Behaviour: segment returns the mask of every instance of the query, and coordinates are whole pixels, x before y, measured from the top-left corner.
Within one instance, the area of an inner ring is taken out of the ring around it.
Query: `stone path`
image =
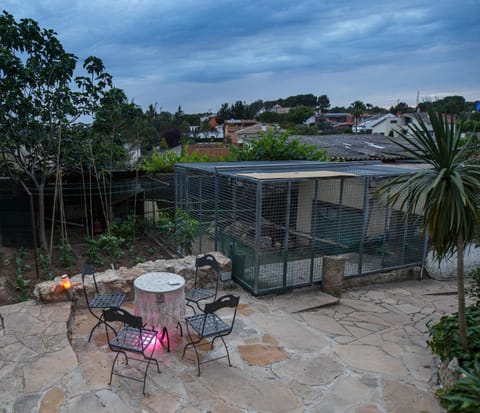
[[[103,329],[97,329],[90,344],[86,341],[94,320],[85,309],[70,310],[70,303],[39,304],[32,301],[0,308],[6,326],[0,330],[0,412],[76,412],[163,412],[195,413],[200,412],[275,412],[367,413],[444,412],[433,395],[436,380],[434,358],[426,347],[427,330],[426,323],[456,309],[456,296],[443,293],[455,290],[455,283],[424,280],[372,286],[347,290],[338,303],[301,312],[312,305],[315,288],[277,296],[254,298],[238,288],[233,293],[242,295],[235,331],[227,339],[231,353],[233,367],[228,367],[225,358],[202,366],[202,375],[198,377],[192,353],[181,359],[184,341],[172,330],[171,354],[160,349],[157,353],[162,373],[150,368],[147,380],[147,396],[142,395],[141,384],[114,376],[112,386],[107,385],[113,355],[107,348]]]

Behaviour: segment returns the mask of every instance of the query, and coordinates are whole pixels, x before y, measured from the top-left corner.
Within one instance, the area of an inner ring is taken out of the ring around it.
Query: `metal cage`
[[[218,250],[232,259],[232,275],[234,280],[256,296],[322,282],[322,257],[327,256],[341,256],[345,258],[345,278],[421,265],[423,260],[426,243],[422,231],[422,214],[406,216],[399,208],[386,207],[377,190],[378,186],[395,176],[414,173],[412,169],[388,166],[378,162],[347,162],[343,163],[300,161],[250,162],[194,164],[176,164],[175,169],[175,205],[197,223],[191,252],[198,254]],[[180,248],[179,253],[188,253]]]

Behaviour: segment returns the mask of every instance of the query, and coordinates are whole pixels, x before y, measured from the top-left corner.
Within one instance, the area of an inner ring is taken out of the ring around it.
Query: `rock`
[[[173,272],[184,277],[186,282],[185,288],[189,289],[193,287],[193,281],[195,273],[195,262],[196,256],[188,256],[183,258],[169,259],[164,259],[137,264],[135,267],[129,268],[122,267],[118,269],[109,269],[104,272],[99,272],[95,274],[100,293],[123,293],[127,294],[127,300],[133,300],[133,283],[136,278],[141,275],[148,272]],[[38,301],[45,302],[50,302],[67,301],[70,299],[60,282],[62,277],[57,277],[51,281],[46,281],[36,284],[34,290],[34,294]],[[85,305],[84,292],[81,278],[81,274],[75,274],[71,279],[73,296],[80,306]],[[214,287],[215,281],[214,271],[206,268],[201,270],[201,280],[200,287],[209,288]],[[231,271],[231,260],[219,252],[215,251],[207,253],[213,255],[219,263],[221,272],[226,272]],[[93,281],[91,277],[86,277],[85,282],[86,289],[89,297],[94,295],[95,290]]]
[[[442,387],[447,388],[451,387],[454,383],[460,376],[458,359],[455,356],[450,362],[446,363],[442,363],[442,364],[439,370],[439,377]]]

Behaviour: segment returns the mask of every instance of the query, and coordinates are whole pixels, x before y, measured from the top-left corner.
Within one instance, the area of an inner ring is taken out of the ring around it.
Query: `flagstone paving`
[[[434,395],[436,384],[436,361],[426,346],[428,320],[437,321],[444,313],[456,311],[456,296],[444,293],[456,291],[454,281],[423,280],[370,286],[344,291],[340,301],[328,299],[315,287],[277,296],[255,298],[236,287],[233,292],[241,296],[238,318],[232,335],[227,337],[233,367],[229,367],[225,358],[202,366],[202,374],[198,378],[196,365],[190,352],[182,359],[184,340],[176,329],[171,329],[171,353],[161,349],[155,351],[160,363],[161,374],[151,367],[147,380],[147,395],[143,397],[140,383],[114,376],[112,385],[107,385],[113,356],[106,345],[104,330],[98,327],[89,344],[86,339],[95,319],[84,309],[74,308],[67,302],[43,304],[32,301],[0,307],[5,326],[0,331],[0,413],[21,412],[86,412],[173,412],[191,413],[204,412],[285,412],[358,413],[443,412]],[[129,371],[137,369],[135,362],[130,362]],[[222,346],[215,346],[214,353],[221,352]]]

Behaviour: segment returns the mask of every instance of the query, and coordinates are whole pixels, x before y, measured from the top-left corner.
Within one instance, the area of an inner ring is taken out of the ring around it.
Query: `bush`
[[[480,412],[480,362],[476,361],[472,369],[459,369],[462,377],[456,380],[451,388],[439,390],[437,394],[441,401],[442,406],[446,408],[449,413],[476,413]]]
[[[442,361],[448,361],[456,357],[460,365],[465,368],[472,367],[475,360],[480,361],[480,306],[470,306],[466,308],[467,329],[467,333],[469,345],[469,351],[465,352],[460,344],[458,320],[458,313],[443,316],[437,324],[426,324],[430,330],[430,339],[426,341],[428,346],[434,354],[438,355]]]

